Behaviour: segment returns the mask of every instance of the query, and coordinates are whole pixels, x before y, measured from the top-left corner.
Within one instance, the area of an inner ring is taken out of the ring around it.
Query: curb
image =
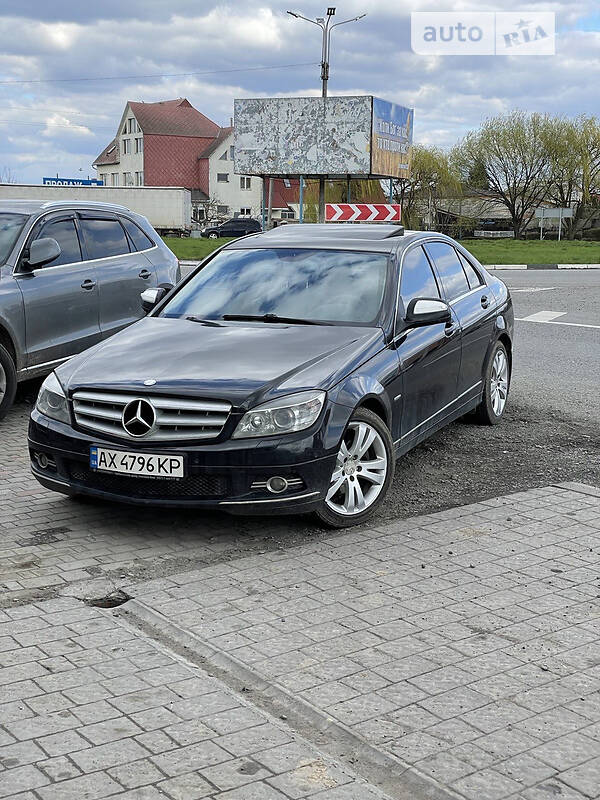
[[[143,630],[185,656],[188,660],[213,669],[215,675],[234,691],[252,692],[252,701],[257,707],[286,720],[289,727],[326,754],[350,766],[353,771],[395,800],[462,800],[461,796],[444,787],[391,754],[379,750],[342,723],[335,720],[275,682],[266,679],[231,655],[207,642],[195,634],[180,627],[163,615],[140,600],[132,598],[122,609],[130,620]]]
[[[498,265],[486,264],[482,265],[488,270],[542,270],[565,269],[600,269],[600,264],[558,264],[554,263],[552,264],[502,264]]]

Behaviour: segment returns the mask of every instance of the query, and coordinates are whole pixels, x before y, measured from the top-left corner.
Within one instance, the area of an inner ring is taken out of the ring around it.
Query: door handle
[[[481,295],[481,305],[484,309],[489,307],[489,300],[487,295],[483,295],[482,297]]]
[[[151,277],[151,273],[146,269],[142,269],[139,274],[139,277],[144,279],[148,279]]]
[[[445,329],[445,337],[449,338],[453,337],[460,329],[458,325],[451,323],[447,323]]]
[[[93,289],[96,285],[96,281],[93,280],[88,278],[81,283],[81,288],[85,290],[89,290]]]

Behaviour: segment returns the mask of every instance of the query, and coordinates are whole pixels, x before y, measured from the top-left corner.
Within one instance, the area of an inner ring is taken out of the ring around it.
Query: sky
[[[200,0],[78,0],[0,0],[0,172],[21,183],[41,183],[42,176],[95,177],[92,162],[114,135],[127,100],[150,102],[185,96],[199,110],[221,125],[229,125],[235,97],[319,95],[320,32],[316,26],[287,16],[287,8],[312,18],[324,14],[325,3],[300,0],[287,3],[238,0],[224,4]],[[337,5],[337,21],[366,12],[365,18],[334,30],[332,36],[330,90],[332,94],[372,94],[415,109],[414,141],[449,148],[485,118],[514,109],[573,115],[600,114],[600,12],[598,0],[531,0],[525,3],[449,0],[442,6],[431,0],[347,0]],[[413,54],[410,43],[410,11],[554,11],[557,22],[556,56],[426,56]]]

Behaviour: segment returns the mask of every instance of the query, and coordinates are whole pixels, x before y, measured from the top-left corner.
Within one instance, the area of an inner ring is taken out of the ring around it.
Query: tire
[[[0,344],[0,420],[4,417],[13,403],[15,397],[17,385],[16,368],[12,358],[8,351]]]
[[[218,234],[214,232],[212,232],[208,234],[208,238],[214,240],[219,238]]]
[[[383,420],[376,413],[364,408],[359,408],[353,414],[344,433],[328,492],[320,507],[315,513],[320,521],[333,528],[346,528],[363,523],[373,515],[384,501],[393,478],[395,466],[394,447],[390,432]],[[364,467],[366,463],[379,466],[369,469],[369,478],[365,479]],[[368,448],[359,455],[368,437],[370,441]],[[329,493],[337,486],[333,494]]]
[[[495,425],[500,422],[505,411],[510,385],[510,361],[506,347],[502,342],[498,341],[494,346],[489,356],[485,371],[483,399],[475,410],[473,416],[474,421],[480,424]]]

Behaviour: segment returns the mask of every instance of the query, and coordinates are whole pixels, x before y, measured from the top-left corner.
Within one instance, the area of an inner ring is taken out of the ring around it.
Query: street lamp
[[[322,45],[321,68],[322,96],[323,98],[327,97],[329,73],[329,58],[330,50],[331,32],[335,27],[352,22],[357,21],[365,17],[366,13],[361,14],[352,18],[331,24],[332,20],[336,12],[336,7],[327,7],[326,17],[319,17],[312,19],[292,11],[286,11],[289,15],[297,19],[301,19],[316,25],[322,29]],[[319,177],[319,222],[324,222],[325,204],[325,181],[324,177]]]
[[[366,13],[361,14],[352,18],[332,24],[331,23],[336,11],[336,7],[328,7],[326,17],[319,17],[312,19],[292,11],[286,11],[289,15],[297,19],[301,19],[316,25],[322,29],[322,47],[321,68],[322,96],[326,97],[327,93],[329,74],[329,58],[330,50],[331,32],[335,27],[352,22],[357,21],[365,17]]]

